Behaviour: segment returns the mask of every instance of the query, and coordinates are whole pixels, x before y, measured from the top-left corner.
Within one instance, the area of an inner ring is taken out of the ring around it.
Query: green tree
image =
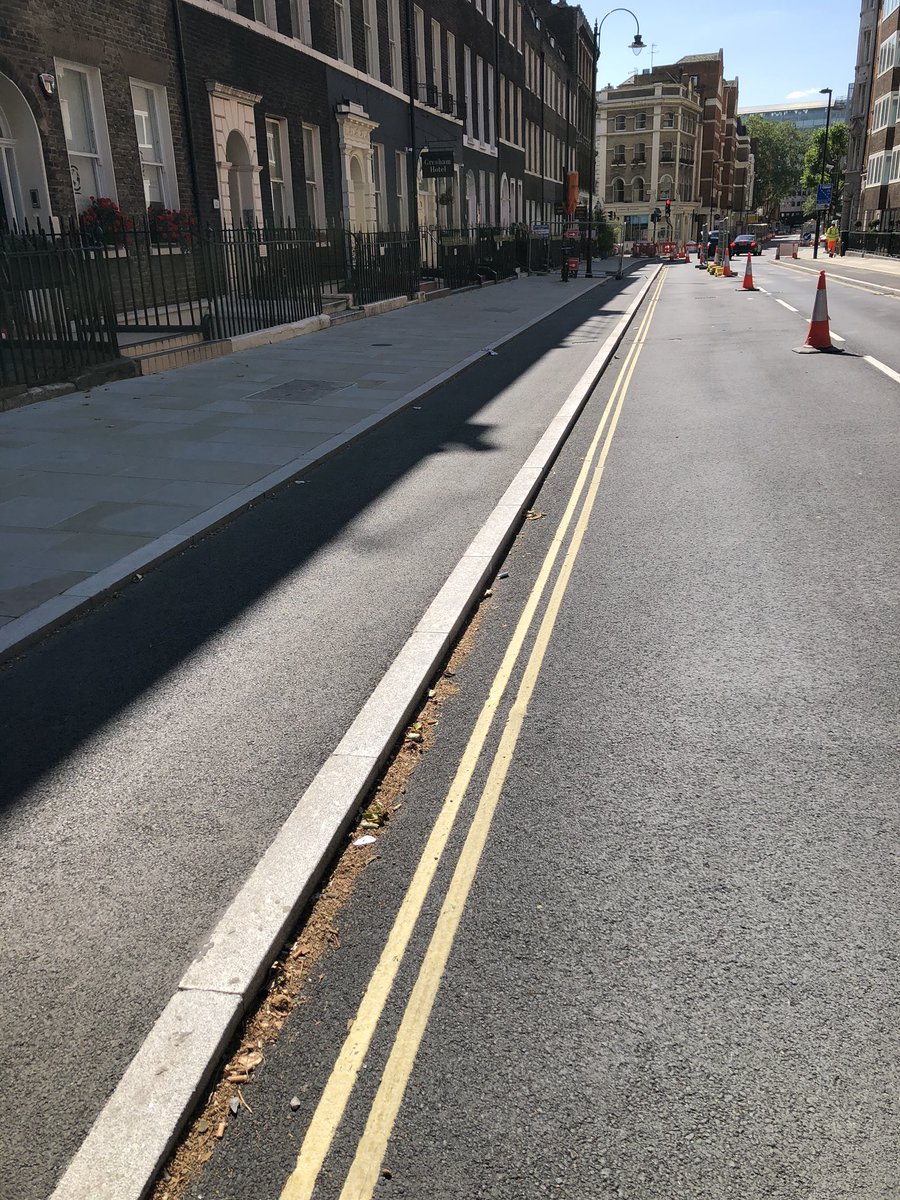
[[[825,128],[817,129],[813,134],[804,157],[801,181],[803,188],[810,191],[811,197],[804,211],[805,215],[815,215],[815,190],[820,181],[833,184],[833,196],[832,207],[836,206],[838,199],[843,192],[844,169],[848,148],[848,129],[844,122],[837,122],[829,127],[827,149],[825,145]],[[823,160],[825,165],[824,180],[822,180]]]
[[[744,123],[753,143],[755,171],[755,198],[757,206],[762,209],[767,220],[778,221],[782,198],[800,190],[805,156],[810,136],[796,127],[793,123],[770,121],[758,115],[746,117]]]

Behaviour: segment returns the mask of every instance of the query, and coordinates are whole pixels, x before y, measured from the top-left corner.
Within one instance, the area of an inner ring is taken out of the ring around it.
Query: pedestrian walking
[[[829,256],[833,258],[836,250],[837,244],[840,238],[840,232],[833,220],[825,232],[826,245]]]

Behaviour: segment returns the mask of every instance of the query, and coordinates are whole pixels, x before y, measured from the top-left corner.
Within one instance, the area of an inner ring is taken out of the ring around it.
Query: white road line
[[[777,303],[781,305],[790,311],[795,312],[800,311],[795,308],[786,302],[776,297],[775,299]]]
[[[849,287],[858,287],[863,290],[870,291],[875,287],[892,296],[900,296],[900,289],[892,287],[874,280],[863,280],[853,277],[845,277],[835,273],[826,273],[828,282],[841,283]],[[818,274],[821,268],[804,266],[793,263],[790,268],[808,273]]]
[[[880,371],[896,382],[900,384],[900,374],[873,357],[868,355],[864,355],[864,360],[872,365]]]
[[[845,342],[846,339],[840,335],[839,335],[832,329],[830,331],[830,335],[833,340],[840,342]]]

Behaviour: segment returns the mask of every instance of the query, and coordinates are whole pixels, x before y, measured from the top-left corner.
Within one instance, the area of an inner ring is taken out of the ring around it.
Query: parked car
[[[756,236],[752,234],[741,234],[736,236],[730,244],[729,250],[732,257],[749,253],[756,255],[762,254],[762,247]]]
[[[699,247],[698,242],[690,241],[685,244],[685,249],[686,253],[690,254],[694,254],[698,253]]]

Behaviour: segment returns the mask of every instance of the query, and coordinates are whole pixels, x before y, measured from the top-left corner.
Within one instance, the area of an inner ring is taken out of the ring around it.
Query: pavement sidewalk
[[[432,302],[413,305],[328,330],[156,375],[124,380],[0,414],[0,657],[7,656],[130,578],[183,547],[474,362],[492,349],[607,279],[601,262],[592,280],[581,277],[564,285],[556,275],[526,277]]]

